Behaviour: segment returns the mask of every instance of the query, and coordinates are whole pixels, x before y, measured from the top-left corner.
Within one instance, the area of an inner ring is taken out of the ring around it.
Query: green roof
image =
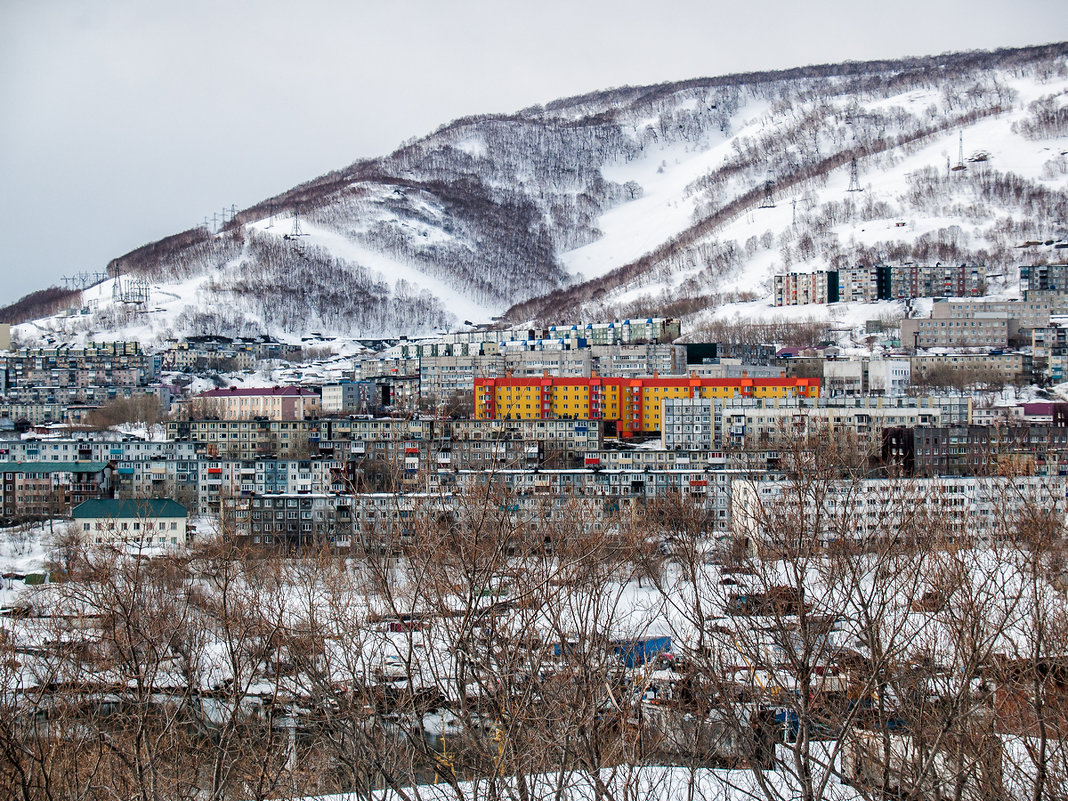
[[[99,472],[108,467],[108,462],[79,461],[71,462],[0,462],[0,473],[18,472],[23,473],[44,473],[67,472],[90,473]]]
[[[124,518],[136,519],[157,518],[183,518],[188,516],[186,508],[177,502],[169,499],[95,499],[86,501],[76,506],[72,511],[74,519],[93,518],[119,519]]]

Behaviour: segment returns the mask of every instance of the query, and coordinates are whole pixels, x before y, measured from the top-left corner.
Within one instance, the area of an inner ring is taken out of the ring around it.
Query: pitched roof
[[[251,388],[243,388],[231,387],[227,389],[219,389],[207,391],[196,396],[202,398],[233,397],[291,396],[303,396],[308,397],[318,395],[313,390],[296,386],[285,386],[281,387]]]
[[[40,473],[47,474],[59,472],[91,473],[100,472],[109,466],[107,462],[80,461],[72,462],[45,462],[17,461],[15,462],[0,462],[0,473]]]
[[[118,519],[123,518],[143,519],[152,518],[183,518],[188,516],[187,508],[177,502],[169,499],[96,499],[86,501],[73,508],[72,515],[75,519],[94,518]]]

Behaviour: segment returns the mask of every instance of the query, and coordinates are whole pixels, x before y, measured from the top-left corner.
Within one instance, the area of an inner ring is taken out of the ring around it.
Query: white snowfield
[[[530,801],[592,801],[596,799],[641,799],[645,801],[673,801],[678,798],[696,801],[753,801],[770,798],[785,801],[799,797],[799,785],[789,774],[768,770],[762,774],[768,790],[760,787],[751,771],[647,765],[625,765],[616,768],[602,770],[597,778],[603,785],[598,789],[594,776],[587,772],[566,770],[556,773],[525,777]],[[470,801],[488,797],[489,781],[461,781],[454,786],[444,782],[405,788],[403,794],[391,791],[376,792],[373,797],[378,801]],[[864,797],[852,788],[832,779],[823,795],[814,801],[851,801]],[[494,779],[499,797],[513,799],[523,798],[513,776]],[[356,801],[367,797],[345,793],[333,795],[309,797],[302,801]]]
[[[812,93],[801,80],[773,103],[759,87],[741,86],[728,107],[716,110],[714,91],[686,89],[621,119],[619,133],[632,144],[631,158],[607,157],[599,172],[619,196],[592,220],[580,246],[561,246],[555,256],[573,282],[599,278],[656,250],[749,192],[755,198],[633,280],[609,287],[586,311],[600,317],[635,301],[669,301],[696,295],[750,295],[758,299],[745,305],[729,304],[704,313],[721,317],[787,318],[799,312],[771,307],[770,278],[777,271],[827,269],[831,255],[852,264],[858,251],[877,259],[880,253],[920,241],[955,242],[964,252],[984,258],[996,290],[1015,293],[1014,268],[1029,258],[1048,254],[1016,249],[1023,239],[1045,240],[1065,235],[1057,219],[1035,219],[1026,204],[1009,193],[989,194],[990,184],[1009,179],[1062,200],[1068,188],[1068,136],[1033,129],[1032,103],[1045,99],[1063,108],[1068,87],[1065,65],[976,72],[973,84],[915,86],[860,95]],[[395,205],[390,184],[358,182],[359,196],[330,206],[330,226],[301,218],[300,247],[312,247],[395,288],[401,286],[433,295],[455,325],[501,313],[507,302],[489,302],[477,289],[428,272],[427,266],[374,245],[369,232],[388,231],[412,253],[431,253],[439,246],[475,253],[480,244],[459,231],[429,191],[412,192]],[[152,281],[150,302],[142,309],[112,302],[113,278],[83,293],[84,314],[62,315],[15,327],[19,341],[75,341],[120,335],[149,343],[189,332],[190,320],[220,304],[212,278],[239,275],[250,264],[247,250],[224,265],[190,265],[190,279]],[[865,142],[888,142],[925,126],[936,130],[931,135],[858,158],[859,191],[849,192],[850,164],[800,180],[800,169]],[[473,123],[428,139],[426,147],[484,162],[502,147]],[[287,330],[273,330],[256,304],[226,296],[248,326],[285,339],[306,333],[290,320]],[[399,330],[351,331],[345,322],[308,322],[327,335],[430,334],[398,322]],[[247,223],[246,230],[279,239],[291,233],[291,219],[267,218]],[[529,187],[531,197],[582,191],[564,184]],[[520,163],[512,186],[537,180]],[[843,312],[851,320],[878,315],[879,308]],[[509,176],[487,169],[486,183],[500,185]],[[843,313],[808,306],[803,313],[816,317]],[[566,108],[546,117],[552,125],[569,120]],[[574,225],[546,215],[547,227]],[[675,120],[684,120],[693,130],[674,130]],[[772,188],[769,199],[760,194],[765,182]]]

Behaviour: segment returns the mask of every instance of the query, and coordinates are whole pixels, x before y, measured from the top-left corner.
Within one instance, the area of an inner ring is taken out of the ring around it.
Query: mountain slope
[[[210,332],[298,334],[313,330],[362,335],[418,333],[506,312],[511,321],[695,310],[733,299],[765,295],[771,270],[836,266],[879,259],[984,261],[994,272],[1012,267],[1022,241],[1062,236],[1068,213],[1068,43],[1017,50],[814,67],[608,90],[503,115],[460,119],[379,159],[358,162],[242,211],[217,234],[196,228],[114,259],[108,281],[83,293],[87,313],[46,324],[66,336],[129,329],[146,338]],[[131,303],[131,282],[148,282],[149,303]],[[854,158],[862,191],[847,192]]]

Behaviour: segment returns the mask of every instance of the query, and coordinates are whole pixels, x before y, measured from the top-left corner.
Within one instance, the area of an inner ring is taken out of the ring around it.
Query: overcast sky
[[[0,0],[0,306],[76,272],[102,270],[109,259],[155,239],[188,228],[229,204],[247,205],[359,158],[380,155],[461,115],[508,111],[595,89],[808,64],[1034,44],[1068,39],[1068,18],[1062,0],[941,0],[765,2],[632,2],[628,0],[502,2],[423,0],[257,2],[108,0]]]

